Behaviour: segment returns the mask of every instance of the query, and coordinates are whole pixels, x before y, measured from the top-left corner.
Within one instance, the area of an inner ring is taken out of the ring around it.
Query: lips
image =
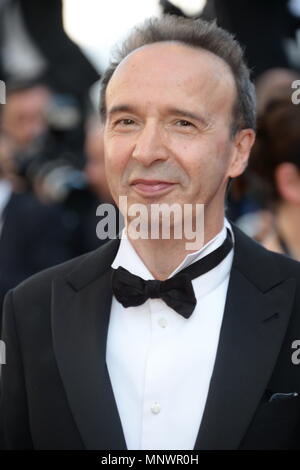
[[[132,186],[139,192],[149,194],[156,194],[167,190],[173,187],[175,183],[169,182],[167,181],[153,180],[137,179],[132,182]]]

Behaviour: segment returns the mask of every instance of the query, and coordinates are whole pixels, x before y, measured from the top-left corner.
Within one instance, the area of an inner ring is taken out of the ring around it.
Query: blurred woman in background
[[[300,261],[300,105],[293,104],[290,95],[270,102],[258,119],[257,132],[257,138],[250,161],[248,173],[257,177],[264,195],[266,206],[272,214],[272,222],[268,231],[260,242],[267,248],[273,251],[283,253]]]

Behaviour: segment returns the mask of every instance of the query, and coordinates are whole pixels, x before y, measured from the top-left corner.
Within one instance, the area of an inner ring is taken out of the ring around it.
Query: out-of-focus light
[[[123,38],[134,25],[141,22],[147,17],[159,15],[160,9],[157,0],[148,0],[144,1],[138,0],[100,0],[64,0],[63,5],[63,9],[64,27],[68,35],[86,51],[90,57],[91,55],[102,63],[106,63],[111,47],[117,42]]]
[[[133,26],[141,22],[147,17],[160,15],[161,11],[158,0],[63,0],[63,9],[64,27],[68,35],[82,48],[93,63],[100,69],[106,66],[112,47],[124,37]],[[191,15],[199,12],[202,8],[206,0],[170,0],[177,6],[183,9],[186,14]]]
[[[206,0],[171,0],[172,3],[176,6],[183,10],[187,15],[191,16],[196,14],[200,12],[203,8],[206,2]]]

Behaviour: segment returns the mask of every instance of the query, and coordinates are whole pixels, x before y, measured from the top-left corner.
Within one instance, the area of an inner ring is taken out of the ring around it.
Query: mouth
[[[158,180],[154,180],[136,179],[131,184],[136,191],[141,194],[146,195],[156,195],[159,193],[167,192],[168,191],[174,187],[176,183],[165,181]]]

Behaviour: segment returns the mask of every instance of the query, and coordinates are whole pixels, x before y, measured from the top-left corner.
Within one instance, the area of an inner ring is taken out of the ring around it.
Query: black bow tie
[[[227,237],[221,246],[201,259],[181,271],[169,279],[163,281],[157,280],[145,280],[131,273],[127,270],[121,267],[112,270],[112,290],[117,300],[125,307],[142,305],[148,298],[161,298],[169,306],[186,318],[190,317],[196,305],[196,300],[191,280],[209,271],[218,265],[228,254],[231,250],[233,246],[231,232],[227,228]]]

